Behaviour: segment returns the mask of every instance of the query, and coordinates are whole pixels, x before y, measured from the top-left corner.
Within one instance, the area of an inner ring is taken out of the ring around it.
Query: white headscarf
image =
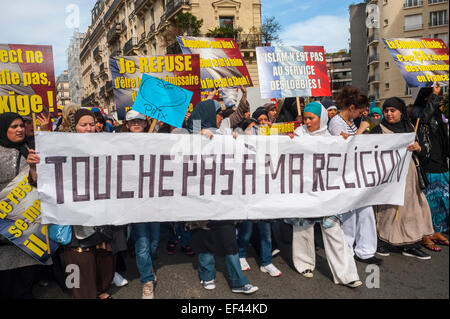
[[[321,109],[320,124],[320,128],[317,130],[313,132],[309,132],[305,124],[297,128],[294,132],[295,135],[300,137],[301,136],[307,135],[312,136],[331,136],[327,129],[328,120],[329,120],[327,111],[322,105]]]

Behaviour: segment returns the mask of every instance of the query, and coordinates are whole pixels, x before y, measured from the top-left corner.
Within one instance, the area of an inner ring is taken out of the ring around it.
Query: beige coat
[[[422,240],[423,236],[431,235],[434,233],[430,209],[426,198],[419,186],[417,171],[413,160],[411,160],[409,166],[406,182],[405,193],[404,206],[384,205],[373,206],[376,214],[377,233],[380,239],[393,245],[400,245],[416,243]],[[381,125],[383,134],[394,133]]]

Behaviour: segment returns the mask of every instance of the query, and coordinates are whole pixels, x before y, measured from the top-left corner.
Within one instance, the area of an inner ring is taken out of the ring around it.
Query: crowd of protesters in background
[[[173,223],[148,222],[121,226],[86,227],[73,225],[72,241],[57,251],[44,267],[0,235],[0,298],[31,298],[33,283],[46,284],[39,267],[52,268],[57,281],[64,285],[64,264],[77,264],[81,272],[81,286],[70,290],[74,298],[110,299],[109,287],[112,283],[119,287],[127,286],[125,258],[132,255],[137,266],[142,286],[142,299],[154,298],[157,279],[154,266],[162,233],[168,233],[166,254],[174,255],[178,245],[185,256],[198,258],[198,272],[200,285],[207,290],[215,289],[215,256],[225,256],[230,288],[233,293],[254,294],[258,289],[244,274],[251,270],[246,258],[249,243],[253,243],[257,251],[261,271],[274,278],[283,275],[271,258],[279,251],[273,235],[274,224],[281,223],[292,229],[292,255],[294,268],[304,277],[312,278],[315,270],[314,224],[320,225],[327,259],[335,283],[355,288],[361,285],[355,262],[382,265],[383,258],[395,252],[423,260],[432,259],[426,250],[439,252],[442,246],[448,246],[449,202],[449,167],[448,122],[442,112],[442,89],[438,87],[421,89],[410,110],[401,98],[393,97],[376,106],[358,88],[348,87],[341,89],[335,101],[329,98],[310,100],[303,98],[286,98],[280,106],[275,102],[257,106],[251,112],[246,90],[242,87],[242,97],[238,104],[227,107],[214,99],[215,91],[186,115],[182,131],[159,121],[154,132],[175,134],[179,133],[202,134],[212,138],[217,134],[234,136],[238,134],[257,135],[257,126],[270,126],[276,123],[298,121],[301,125],[289,137],[300,140],[305,136],[340,136],[346,140],[354,135],[373,134],[390,134],[414,132],[417,123],[417,140],[407,148],[413,155],[408,171],[405,195],[405,206],[384,205],[363,207],[341,214],[320,218],[298,218],[275,221],[197,221]],[[13,113],[0,114],[0,192],[21,172],[29,172],[31,186],[37,184],[36,164],[41,160],[35,150],[33,120]],[[148,117],[133,110],[129,110],[123,123],[102,113],[100,108],[86,109],[71,103],[63,108],[53,122],[53,131],[77,133],[106,133],[125,134],[129,132],[147,134],[151,123]],[[43,129],[51,126],[50,117],[42,115],[37,117]],[[425,176],[418,176],[417,164],[421,166]],[[419,178],[427,180],[423,188]],[[196,128],[196,120],[201,121],[201,127]]]

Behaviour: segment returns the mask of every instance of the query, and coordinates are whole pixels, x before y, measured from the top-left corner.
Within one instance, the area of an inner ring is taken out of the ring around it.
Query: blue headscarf
[[[318,102],[311,102],[305,106],[304,113],[308,112],[312,113],[316,115],[320,118],[321,117],[322,109],[322,105]]]
[[[370,116],[371,118],[374,113],[381,115],[380,120],[383,120],[384,117],[381,109],[377,107],[371,107],[369,116]]]

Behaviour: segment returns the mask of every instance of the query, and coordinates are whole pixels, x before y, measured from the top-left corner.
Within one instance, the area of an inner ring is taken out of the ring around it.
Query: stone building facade
[[[208,31],[225,24],[242,29],[236,40],[249,70],[254,85],[258,87],[258,78],[256,62],[255,46],[261,46],[261,38],[258,31],[261,27],[261,4],[259,0],[98,0],[92,11],[92,23],[87,32],[81,47],[80,59],[84,94],[82,102],[82,106],[102,106],[107,112],[115,112],[112,81],[109,66],[109,57],[121,55],[160,55],[177,53],[179,49],[175,35],[174,19],[179,12],[189,12],[198,19],[203,19],[203,24],[200,31],[200,36],[204,36]]]

